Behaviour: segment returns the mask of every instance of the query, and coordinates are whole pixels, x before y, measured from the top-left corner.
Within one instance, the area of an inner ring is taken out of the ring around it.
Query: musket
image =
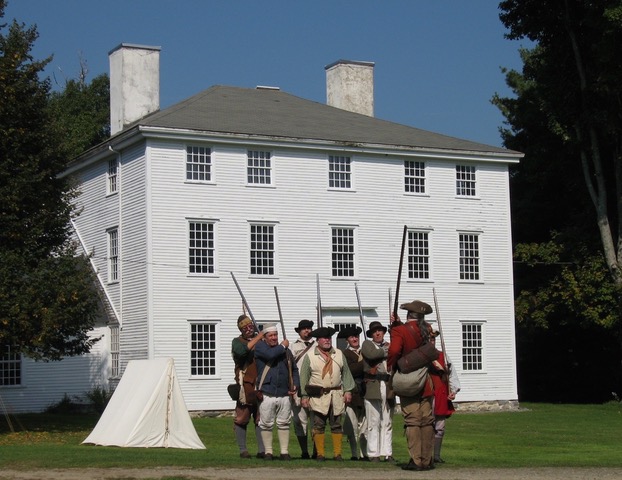
[[[449,367],[447,359],[446,351],[441,321],[437,298],[435,288],[433,288],[433,296],[438,326],[440,339],[441,339],[441,348],[443,353],[443,357],[445,365],[444,365],[447,376],[449,379]]]
[[[320,288],[319,274],[316,274],[316,278],[317,298],[317,318],[318,328],[322,327],[322,316],[323,318],[322,311]]]
[[[389,317],[391,316],[393,304],[392,297],[392,292],[390,286],[388,290],[388,291]]]
[[[402,271],[403,263],[405,247],[407,235],[407,225],[404,225],[403,232],[399,265],[398,272],[396,290],[393,311],[394,318],[398,319],[397,318],[397,314],[399,301],[399,293]]]
[[[238,291],[241,297],[243,305],[243,309],[247,312],[249,317],[253,323],[256,332],[258,333],[259,329],[254,317],[243,293],[237,281],[233,272],[230,272],[233,280]]]
[[[360,297],[357,283],[355,283],[355,290],[357,301],[359,313],[360,320],[362,328],[362,331],[365,332],[366,328],[364,318],[362,307]]]
[[[277,286],[274,286],[274,289],[277,306],[280,324],[281,324],[283,335],[283,339],[286,340],[286,332],[279,298]],[[291,358],[287,348],[285,351],[287,362],[289,378],[289,391],[293,391],[294,387],[293,375]]]

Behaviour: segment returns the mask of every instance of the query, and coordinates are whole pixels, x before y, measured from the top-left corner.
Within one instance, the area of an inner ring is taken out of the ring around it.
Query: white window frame
[[[331,278],[352,279],[356,278],[356,252],[357,238],[356,227],[349,225],[331,225]],[[347,235],[346,242],[335,242],[340,239],[343,240],[345,232],[351,232],[351,235]]]
[[[268,223],[264,222],[249,222],[249,271],[251,276],[266,277],[274,277],[277,271],[276,256],[276,242],[277,230],[275,222]],[[266,234],[272,237],[270,239],[262,238]],[[262,235],[261,239],[254,238],[257,235]],[[262,232],[256,232],[258,228]],[[265,232],[267,228],[269,232]]]
[[[418,160],[404,160],[404,190],[406,194],[421,195],[427,195],[427,173],[426,162]]]
[[[119,257],[120,249],[120,242],[119,227],[114,227],[107,230],[107,254],[108,283],[118,283],[120,280],[120,255]]]
[[[110,337],[110,344],[111,366],[111,378],[120,378],[120,326],[117,324],[109,325]]]
[[[203,219],[187,218],[187,244],[188,274],[192,276],[208,276],[216,274],[216,254],[217,250],[216,243],[216,221]],[[206,227],[206,230],[197,231],[196,226]],[[196,236],[197,232],[202,235],[207,235],[207,237],[197,238]],[[202,259],[206,259],[205,263]],[[193,231],[193,224],[195,227]]]
[[[219,337],[220,331],[220,321],[212,320],[189,320],[188,325],[188,349],[189,373],[191,378],[217,378],[219,375],[219,357],[221,356],[219,350],[220,341]],[[206,340],[203,336],[207,334],[212,336]],[[205,343],[208,343],[210,348],[205,348]]]
[[[485,372],[485,321],[479,321],[461,320],[461,357],[462,373],[480,373]]]
[[[475,165],[457,164],[455,168],[456,176],[456,196],[458,197],[477,198],[478,195],[477,190],[477,170]]]
[[[430,230],[418,229],[409,229],[407,232],[407,275],[409,280],[417,281],[418,280],[431,280],[431,261]],[[424,236],[425,247],[418,246],[421,238],[412,238],[416,236]],[[421,276],[416,276],[415,273],[423,274]],[[419,265],[421,268],[414,268]],[[420,249],[426,250],[421,251]]]
[[[481,232],[461,231],[458,234],[459,274],[459,280],[467,282],[482,282],[482,273],[481,262],[482,258],[481,251]]]
[[[332,190],[353,190],[352,171],[352,160],[351,156],[343,155],[329,155],[328,160],[328,187]]]
[[[112,195],[118,193],[118,182],[119,178],[118,174],[119,168],[119,164],[118,157],[112,157],[108,162],[106,187],[107,189],[107,195]]]
[[[258,186],[273,186],[272,175],[273,168],[272,163],[272,153],[269,151],[265,151],[254,149],[247,149],[247,185]]]
[[[185,167],[185,181],[191,183],[213,183],[213,167],[212,156],[213,152],[211,147],[203,145],[186,145],[185,154],[186,154]]]
[[[18,387],[23,385],[22,355],[18,353],[13,353],[11,347],[8,345],[2,345],[0,353],[0,387]]]

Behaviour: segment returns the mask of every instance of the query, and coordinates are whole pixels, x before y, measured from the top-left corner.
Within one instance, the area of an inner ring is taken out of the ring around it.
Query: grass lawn
[[[622,467],[622,405],[616,401],[602,405],[577,405],[521,404],[523,411],[491,413],[457,413],[448,421],[442,455],[448,463],[442,468],[489,467]],[[232,418],[194,418],[194,426],[208,450],[153,449],[89,446],[81,444],[97,422],[97,417],[88,415],[32,414],[10,417],[15,432],[11,432],[6,418],[0,419],[0,469],[80,468],[131,467],[254,467],[265,464],[261,459],[241,460],[233,437]],[[394,457],[401,462],[407,462],[408,458],[401,415],[394,417]],[[309,461],[295,460],[287,463],[273,462],[270,466],[292,468],[310,466]],[[299,454],[298,446],[292,431],[289,451],[295,459]],[[382,464],[374,464],[359,462],[355,466],[363,468],[383,468]],[[330,467],[352,467],[354,463],[347,461],[342,463],[330,463]],[[345,458],[349,458],[349,447],[344,437],[343,453]],[[249,434],[250,451],[255,452],[254,435]],[[327,434],[327,454],[333,450]]]

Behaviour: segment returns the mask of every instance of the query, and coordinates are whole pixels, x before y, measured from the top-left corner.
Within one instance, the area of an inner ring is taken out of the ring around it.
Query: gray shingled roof
[[[253,89],[225,86],[214,86],[170,107],[152,114],[137,122],[139,125],[220,133],[327,141],[349,144],[371,144],[406,147],[507,154],[520,154],[505,149],[451,137],[354,113],[297,97],[279,90],[269,89]]]

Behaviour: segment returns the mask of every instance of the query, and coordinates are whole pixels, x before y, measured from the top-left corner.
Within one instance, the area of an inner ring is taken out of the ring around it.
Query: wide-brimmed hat
[[[342,338],[346,339],[351,336],[358,336],[362,333],[362,329],[360,327],[356,326],[357,327],[347,327],[340,330],[337,336],[337,338]]]
[[[372,337],[374,332],[378,330],[382,330],[385,334],[387,331],[387,327],[383,325],[378,321],[374,321],[370,323],[368,331],[366,333],[367,337]]]
[[[414,313],[426,315],[432,313],[433,311],[432,307],[428,304],[418,300],[416,300],[409,303],[400,304],[400,308],[408,311]]]
[[[312,331],[310,335],[315,338],[329,338],[333,336],[336,331],[337,330],[331,327],[320,327]]]
[[[308,328],[313,328],[314,322],[306,319],[304,319],[300,321],[298,325],[299,326],[294,329],[297,333],[299,333],[301,329]]]

